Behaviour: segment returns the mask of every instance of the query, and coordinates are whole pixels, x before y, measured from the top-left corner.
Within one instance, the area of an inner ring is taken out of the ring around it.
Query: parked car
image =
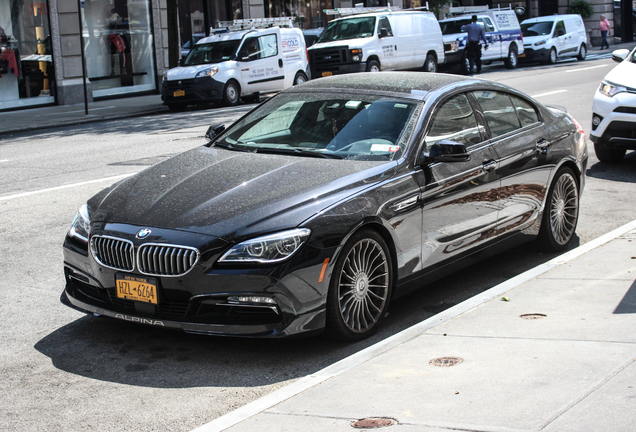
[[[525,55],[524,60],[533,61],[541,61],[553,64],[560,58],[567,57],[576,57],[581,61],[585,60],[587,53],[587,37],[583,20],[580,15],[569,14],[571,15],[554,15],[527,19],[520,23],[524,38]]]
[[[612,53],[613,61],[621,62],[609,72],[602,81],[594,96],[592,111],[592,128],[590,137],[594,144],[595,152],[600,162],[618,162],[622,160],[627,150],[636,150],[636,47],[631,52],[626,49],[619,49]]]
[[[443,42],[440,27],[435,15],[429,12],[399,11],[387,11],[367,13],[331,20],[316,43],[308,49],[312,78],[358,72],[376,72],[382,70],[423,70],[427,72],[437,72],[437,65],[444,62]]]
[[[481,11],[457,16],[439,21],[443,36],[446,65],[458,64],[461,73],[467,73],[469,69],[466,47],[468,42],[466,31],[460,30],[463,26],[472,23],[472,15],[476,15],[478,24],[484,27],[488,48],[482,51],[482,61],[486,63],[494,61],[503,60],[507,68],[512,69],[517,67],[518,56],[524,54],[524,47],[522,33],[515,12],[509,9],[490,9],[486,8]]]
[[[304,38],[300,29],[274,26],[279,22],[276,18],[235,20],[234,24],[239,29],[217,29],[211,36],[200,39],[179,67],[171,69],[164,75],[161,88],[162,101],[172,110],[180,110],[190,104],[218,102],[231,106],[238,104],[241,98],[257,101],[260,92],[274,92],[307,81],[309,69]],[[291,19],[282,19],[280,23],[291,25]],[[242,30],[243,25],[252,29]]]
[[[314,80],[279,93],[226,129],[221,125],[208,129],[209,142],[151,167],[98,193],[81,207],[63,244],[65,284],[61,302],[78,310],[132,322],[202,334],[260,337],[277,337],[326,331],[333,337],[355,341],[373,334],[393,299],[487,255],[536,238],[547,250],[566,250],[574,237],[587,160],[585,133],[569,114],[546,106],[503,84],[453,75],[390,72],[378,74],[352,74]]]

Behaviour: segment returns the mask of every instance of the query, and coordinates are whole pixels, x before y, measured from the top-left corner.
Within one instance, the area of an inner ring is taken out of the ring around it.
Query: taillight
[[[305,49],[307,62],[309,63],[309,59],[307,47]]]

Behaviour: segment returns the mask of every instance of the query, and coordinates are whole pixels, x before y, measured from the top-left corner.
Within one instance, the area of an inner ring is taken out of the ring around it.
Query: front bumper
[[[592,129],[590,135],[590,139],[595,143],[599,143],[612,148],[636,149],[636,94],[627,92],[619,93],[612,97],[605,96],[597,90],[594,99],[592,108],[593,112],[592,119],[598,118],[600,121],[598,125],[592,124]]]
[[[445,59],[444,64],[451,64],[458,63],[462,61],[463,50],[459,51],[453,51],[445,52],[445,56],[444,54]]]
[[[311,67],[311,74],[312,78],[319,78],[325,76],[337,75],[362,72],[365,72],[367,63],[365,62],[359,62],[361,63],[342,64],[336,65],[332,65],[328,67],[317,67],[319,68]]]
[[[224,267],[216,265],[216,261],[226,246],[221,246],[206,238],[200,259],[188,273],[178,277],[151,276],[156,282],[158,303],[154,304],[119,298],[115,286],[115,277],[123,273],[131,276],[146,277],[137,270],[123,272],[100,264],[83,244],[67,236],[63,249],[66,286],[61,296],[62,303],[77,310],[140,324],[177,329],[192,333],[228,336],[261,337],[278,337],[323,331],[325,323],[325,304],[329,283],[328,278],[320,279],[323,261],[335,250],[314,249],[307,245],[287,262],[277,266],[263,267]],[[244,297],[257,296],[273,299],[275,303],[239,303],[230,297]],[[133,237],[120,232],[115,236],[132,241]],[[180,243],[195,246],[185,236]],[[144,243],[135,240],[135,250]],[[138,227],[131,227],[130,233],[135,233]]]
[[[223,98],[223,92],[225,83],[217,81],[213,78],[207,77],[202,78],[177,80],[163,80],[161,87],[161,93],[162,101],[166,104],[192,104],[210,102],[221,102]],[[180,92],[184,95],[176,96]]]
[[[549,57],[549,50],[545,48],[535,48],[524,46],[524,56],[519,56],[519,58],[523,58],[526,61],[547,61]]]

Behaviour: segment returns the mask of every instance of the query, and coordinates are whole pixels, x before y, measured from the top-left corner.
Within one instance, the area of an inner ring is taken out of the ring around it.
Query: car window
[[[275,56],[278,54],[277,36],[274,34],[247,39],[241,52],[241,58],[244,59],[247,57],[249,61]]]
[[[489,18],[485,17],[478,20],[484,27],[485,32],[491,32],[495,31],[494,25],[493,25],[491,20]]]
[[[393,34],[391,26],[389,21],[387,17],[383,17],[379,20],[378,29],[378,34],[380,34],[380,30],[384,28],[388,31],[388,36],[393,36]]]
[[[355,17],[351,18],[341,19],[330,22],[319,38],[318,43],[328,42],[338,40],[342,40],[360,38],[365,38],[373,36],[375,28],[376,18],[374,17]]]
[[[541,21],[543,22],[522,23],[521,26],[522,33],[524,37],[543,36],[550,35],[552,31],[553,21]]]
[[[563,21],[558,21],[556,25],[555,24],[554,36],[558,36],[558,34],[559,30],[563,30],[564,33],[565,31],[565,26]]]
[[[440,22],[440,25],[443,35],[462,33],[465,33],[467,31],[461,29],[462,26],[472,23],[471,19],[462,19],[460,20],[444,21]]]
[[[426,146],[429,147],[439,141],[445,139],[461,143],[470,146],[478,143],[482,141],[480,130],[481,130],[469,101],[465,94],[460,94],[449,99],[437,110],[425,139]]]
[[[515,108],[509,96],[505,93],[490,91],[476,91],[474,95],[479,103],[484,114],[491,133],[492,138],[500,136],[520,128],[520,124],[516,112]]]
[[[528,126],[538,122],[539,118],[536,110],[531,104],[520,98],[510,95],[511,98],[516,110],[518,117],[521,122],[522,127]]]
[[[199,44],[195,45],[186,58],[184,65],[187,66],[205,64],[217,63],[229,60],[234,56],[240,42],[239,40],[232,40],[228,41],[223,41],[204,44]]]
[[[295,149],[338,156],[346,159],[369,160],[392,160],[402,154],[406,147],[420,103],[412,100],[355,94],[331,94],[291,93],[276,96],[247,116],[225,134],[220,141],[252,151],[266,150],[270,152],[277,149],[288,151]]]

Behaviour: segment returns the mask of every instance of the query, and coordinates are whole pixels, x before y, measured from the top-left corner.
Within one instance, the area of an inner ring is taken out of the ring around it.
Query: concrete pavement
[[[229,431],[244,432],[263,430],[270,432],[304,431],[325,432],[349,431],[362,419],[362,426],[393,422],[382,429],[407,432],[478,431],[591,431],[634,432],[636,426],[636,220],[618,229],[522,274],[331,366],[198,428],[195,432]]]

